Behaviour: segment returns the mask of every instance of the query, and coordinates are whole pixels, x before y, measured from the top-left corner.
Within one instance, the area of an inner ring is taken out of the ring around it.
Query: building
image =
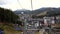
[[[56,24],[55,23],[54,17],[43,17],[45,26],[52,25]]]

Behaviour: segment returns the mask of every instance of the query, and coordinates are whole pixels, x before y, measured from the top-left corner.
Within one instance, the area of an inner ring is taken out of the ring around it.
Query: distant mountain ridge
[[[60,15],[60,8],[45,8],[45,11],[37,15],[39,16],[43,15],[49,16],[53,16]],[[44,14],[44,13],[45,13],[46,14]]]
[[[31,14],[35,15],[40,13],[46,10],[44,9],[39,9],[31,11],[29,10],[23,9],[25,10],[21,9],[23,10],[17,10],[13,12],[16,14],[21,14],[21,12],[24,12],[24,14]]]
[[[24,14],[29,14],[30,10],[17,10],[13,12],[16,14],[21,14],[21,12],[24,12]]]
[[[49,14],[56,14],[60,13],[60,8],[53,8],[49,7],[47,8],[42,8],[35,10],[32,11],[24,9],[25,10],[21,9],[23,10],[17,10],[13,12],[16,14],[21,14],[21,12],[24,12],[24,14],[28,14],[32,15],[30,14],[35,15],[42,13],[46,11],[47,11],[49,16]],[[53,12],[54,13],[52,13],[52,12]]]

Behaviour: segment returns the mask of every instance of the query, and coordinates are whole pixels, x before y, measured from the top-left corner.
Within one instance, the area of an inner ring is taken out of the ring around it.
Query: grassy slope
[[[4,34],[21,34],[21,31],[17,31],[13,30],[12,26],[8,25],[4,25],[0,24],[0,29],[1,27],[4,31]]]

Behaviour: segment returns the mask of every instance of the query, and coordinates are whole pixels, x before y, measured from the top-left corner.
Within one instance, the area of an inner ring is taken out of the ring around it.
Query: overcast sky
[[[31,10],[31,0],[18,0],[19,1],[21,5],[18,4],[17,0],[4,0],[0,0],[0,7],[2,7],[7,8],[13,10],[20,9],[24,8],[22,9],[27,9]],[[33,8],[34,10],[39,8],[46,7],[60,7],[60,0],[32,0],[33,2]]]

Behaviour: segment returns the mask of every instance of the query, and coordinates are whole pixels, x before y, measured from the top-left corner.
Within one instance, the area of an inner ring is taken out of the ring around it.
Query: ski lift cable
[[[18,1],[20,0],[17,0],[18,3],[21,8],[23,9],[23,8],[20,2]]]
[[[33,5],[32,0],[31,1],[31,8],[33,12]]]
[[[33,5],[32,0],[31,1],[31,9],[33,12]],[[23,8],[20,2],[18,1],[20,0],[17,0],[18,4],[21,6],[22,10]]]

